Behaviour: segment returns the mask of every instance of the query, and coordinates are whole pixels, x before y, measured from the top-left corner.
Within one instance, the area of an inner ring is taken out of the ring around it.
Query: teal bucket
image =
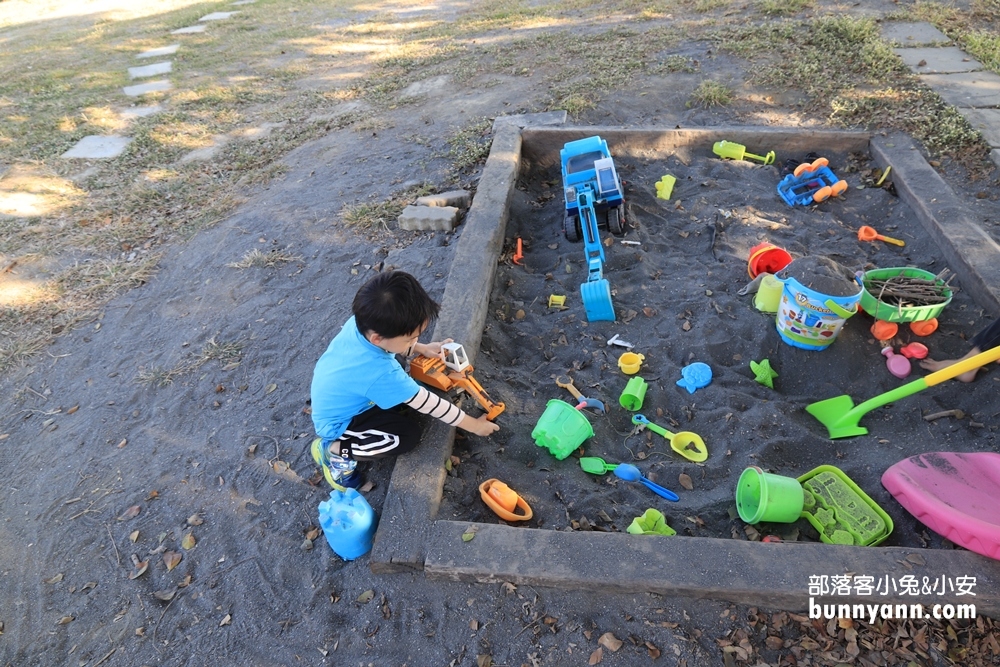
[[[848,296],[829,296],[805,287],[794,278],[786,278],[784,282],[784,288],[780,299],[776,322],[777,331],[784,342],[795,347],[808,350],[824,350],[835,340],[847,319],[858,312],[861,290],[856,294]]]

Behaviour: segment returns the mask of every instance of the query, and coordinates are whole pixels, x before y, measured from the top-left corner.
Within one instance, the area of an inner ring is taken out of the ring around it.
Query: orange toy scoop
[[[483,482],[479,488],[482,500],[501,518],[507,521],[524,521],[532,518],[533,512],[527,502],[513,490],[504,483],[496,479],[490,479]],[[522,510],[519,515],[514,512],[518,509]]]

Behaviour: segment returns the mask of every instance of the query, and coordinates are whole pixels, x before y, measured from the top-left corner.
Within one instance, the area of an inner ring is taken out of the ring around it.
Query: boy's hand
[[[476,435],[486,437],[499,430],[499,425],[492,422],[487,419],[485,413],[476,419],[467,414],[457,426]]]
[[[443,361],[445,357],[442,347],[445,344],[453,342],[453,339],[448,338],[443,341],[433,342],[426,344],[417,343],[414,347],[414,352],[415,352],[426,357],[437,358]]]

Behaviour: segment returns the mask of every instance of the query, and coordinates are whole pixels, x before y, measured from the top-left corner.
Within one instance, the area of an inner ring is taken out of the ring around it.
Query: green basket
[[[944,292],[946,299],[944,303],[922,306],[899,307],[880,302],[877,297],[869,292],[867,287],[869,280],[883,280],[898,276],[935,280],[936,285],[945,285],[944,281],[937,279],[934,274],[924,270],[911,267],[877,269],[865,272],[858,280],[862,287],[860,302],[862,309],[876,319],[896,323],[904,323],[928,320],[937,317],[952,300],[953,293],[950,288],[945,287]]]

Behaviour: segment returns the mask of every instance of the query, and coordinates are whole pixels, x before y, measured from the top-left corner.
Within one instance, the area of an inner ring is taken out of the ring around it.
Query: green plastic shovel
[[[601,475],[614,470],[618,467],[617,464],[609,464],[599,457],[581,457],[580,462],[581,468],[588,473],[597,475]]]
[[[964,373],[1000,359],[1000,347],[996,347],[959,362],[914,381],[874,397],[856,406],[850,396],[842,395],[807,405],[806,410],[827,427],[831,439],[844,438],[867,434],[869,430],[858,425],[860,418],[870,411],[955,377]]]

